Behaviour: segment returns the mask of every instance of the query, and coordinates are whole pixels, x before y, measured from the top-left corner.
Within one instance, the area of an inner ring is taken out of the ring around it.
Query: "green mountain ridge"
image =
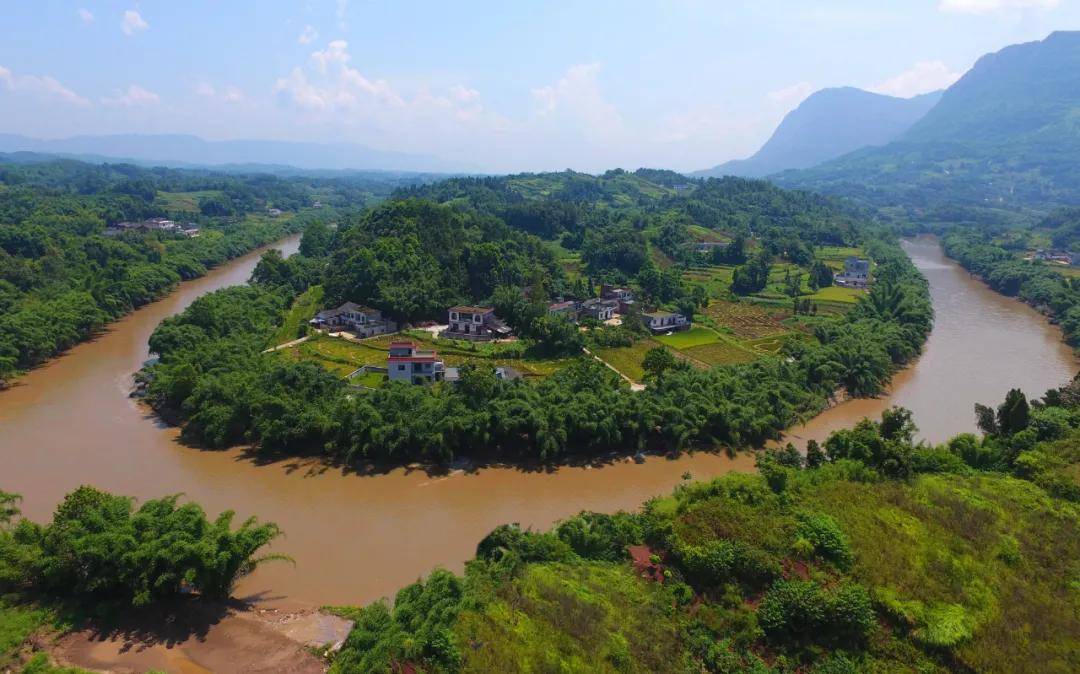
[[[943,94],[939,103],[898,140],[882,147],[861,149],[807,170],[787,171],[773,177],[778,184],[851,197],[875,207],[903,207],[906,216],[925,223],[958,223],[1004,224],[1033,221],[1056,207],[1080,202],[1080,32],[1055,32],[1042,41],[1014,45],[980,58],[973,68]]]

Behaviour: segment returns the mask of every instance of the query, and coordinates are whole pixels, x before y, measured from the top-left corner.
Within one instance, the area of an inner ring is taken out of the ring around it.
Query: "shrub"
[[[834,519],[828,515],[817,513],[800,513],[798,517],[798,525],[796,529],[796,536],[807,541],[812,544],[815,555],[831,562],[841,569],[849,568],[853,560],[852,553],[846,537]]]
[[[600,513],[584,512],[558,524],[555,530],[555,535],[582,558],[604,561],[615,561],[625,558],[627,546],[641,543],[643,539],[642,527],[637,517],[627,513],[618,513],[610,515]]]
[[[852,643],[862,641],[875,625],[875,615],[869,594],[862,586],[854,583],[846,583],[828,593],[815,581],[781,580],[775,583],[766,594],[758,610],[759,623],[769,637],[777,641],[808,641],[822,643]]]

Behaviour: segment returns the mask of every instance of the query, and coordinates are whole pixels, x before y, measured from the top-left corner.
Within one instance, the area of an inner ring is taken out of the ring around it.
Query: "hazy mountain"
[[[233,165],[291,167],[308,170],[356,170],[459,171],[465,169],[434,157],[382,151],[351,143],[332,144],[265,140],[208,141],[192,135],[148,135],[132,134],[97,136],[79,136],[63,139],[45,140],[16,135],[0,134],[0,152],[26,152],[54,154],[91,161],[110,160],[124,160],[168,166],[214,166]]]
[[[775,177],[781,184],[852,196],[879,206],[904,205],[910,216],[934,222],[1008,220],[1017,210],[1032,217],[1057,205],[1080,203],[1080,32],[1055,32],[1042,41],[1014,45],[980,58],[973,68],[943,94],[938,104],[897,140],[885,146],[860,150],[807,170],[787,172]]]
[[[884,145],[903,134],[936,104],[941,95],[940,91],[905,99],[873,93],[850,87],[818,90],[784,118],[768,141],[751,158],[731,161],[693,174],[699,176],[736,175],[750,177],[759,177],[789,169],[807,168],[866,146]]]

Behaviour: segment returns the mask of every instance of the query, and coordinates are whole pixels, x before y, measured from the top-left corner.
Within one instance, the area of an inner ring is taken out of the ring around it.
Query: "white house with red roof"
[[[444,380],[446,373],[445,363],[438,358],[434,350],[422,349],[414,342],[406,340],[391,342],[389,349],[387,369],[389,381],[401,381],[417,384],[423,384]]]

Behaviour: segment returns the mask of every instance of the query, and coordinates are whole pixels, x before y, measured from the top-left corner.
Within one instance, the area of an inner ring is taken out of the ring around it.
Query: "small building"
[[[382,316],[381,311],[350,302],[346,302],[339,307],[318,312],[309,324],[318,329],[335,330],[347,330],[359,337],[369,337],[397,331],[396,323],[386,319]]]
[[[725,248],[728,244],[718,241],[698,241],[693,243],[693,246],[696,253],[703,254],[710,254],[715,250]]]
[[[603,322],[612,319],[617,311],[620,303],[617,300],[593,298],[585,301],[581,303],[579,316],[592,318],[598,321]]]
[[[601,287],[600,299],[607,300],[613,300],[617,302],[616,313],[622,314],[626,314],[636,302],[633,291],[629,288],[612,286],[604,283]]]
[[[277,208],[268,208],[267,211],[268,215],[272,217],[277,217],[283,214],[283,211]]]
[[[1036,251],[1033,257],[1034,260],[1044,261],[1067,265],[1073,265],[1076,261],[1076,257],[1067,251],[1057,250],[1043,250],[1041,249]]]
[[[547,312],[551,316],[562,316],[576,323],[578,313],[578,306],[577,302],[571,301],[561,301],[549,304]]]
[[[426,384],[446,379],[446,369],[443,361],[439,360],[435,351],[421,348],[413,341],[395,341],[390,344],[387,360],[387,373],[389,381],[402,381],[414,384]]]
[[[688,184],[677,184],[672,187],[677,195],[682,196],[688,194],[691,189],[692,189],[692,185]]]
[[[687,317],[679,313],[664,311],[655,311],[653,312],[646,312],[641,314],[642,320],[645,326],[654,333],[660,333],[683,330],[689,328],[691,324]]]
[[[444,337],[477,341],[486,341],[499,338],[509,337],[512,333],[509,327],[495,315],[493,307],[461,306],[451,307],[448,311],[448,328],[442,333]]]
[[[845,259],[843,272],[834,276],[834,281],[836,285],[845,287],[860,288],[866,288],[870,282],[870,261],[862,258],[852,257]]]

